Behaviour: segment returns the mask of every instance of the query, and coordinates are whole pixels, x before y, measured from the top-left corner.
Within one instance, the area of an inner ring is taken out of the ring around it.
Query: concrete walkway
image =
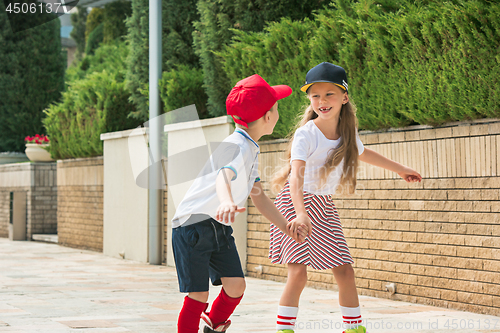
[[[176,332],[176,320],[184,295],[178,292],[175,269],[163,266],[156,266],[107,257],[99,253],[78,250],[47,243],[33,242],[12,242],[0,237],[0,332],[46,333],[73,332]],[[387,332],[500,332],[500,317],[481,315],[427,306],[361,296],[362,313],[370,333]],[[274,333],[275,314],[283,283],[248,278],[246,295],[232,317],[233,325],[227,333],[259,332]],[[340,315],[336,292],[306,288],[303,295],[297,325],[296,333],[340,333]],[[214,287],[211,291],[211,300],[217,295],[219,289]]]

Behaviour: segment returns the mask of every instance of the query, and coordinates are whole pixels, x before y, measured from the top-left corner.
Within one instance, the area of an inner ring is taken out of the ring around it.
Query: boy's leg
[[[223,327],[227,328],[230,323],[229,318],[242,299],[246,286],[244,275],[239,257],[232,234],[232,227],[224,226],[214,221],[219,243],[218,251],[214,251],[211,256],[210,263],[210,277],[214,285],[223,285],[220,293],[213,303],[210,312],[204,318],[208,319],[207,322],[212,328]]]
[[[344,326],[346,327],[346,332],[359,332],[355,330],[359,327],[361,328],[362,320],[357,291],[355,283],[355,278],[354,271],[351,264],[347,264],[333,268],[331,268],[337,283],[339,291],[339,303],[342,313]],[[363,327],[360,332],[364,330]]]
[[[205,311],[208,305],[206,302],[208,298],[208,292],[203,293],[191,293],[185,297],[184,301],[183,306],[179,314],[178,321],[178,333],[198,333],[199,329],[199,325],[200,317],[203,311]],[[207,294],[203,295],[200,294]]]
[[[203,311],[205,311],[208,305],[206,302],[208,298],[209,281],[209,266],[211,247],[210,233],[207,235],[206,228],[210,232],[209,226],[205,226],[203,221],[198,224],[195,224],[184,227],[180,227],[172,229],[172,241],[174,256],[179,283],[180,291],[190,293],[185,298],[178,320],[178,333],[198,333],[200,317]]]
[[[276,328],[278,331],[291,330],[293,331],[297,315],[300,296],[307,282],[307,266],[302,264],[290,263],[288,265],[288,275],[286,284],[279,303]]]
[[[222,283],[222,287],[220,292],[218,296],[212,304],[212,307],[209,314],[209,317],[215,328],[218,325],[226,322],[234,311],[237,306],[240,302],[243,296],[246,285],[244,278],[234,277],[236,278],[221,278]]]

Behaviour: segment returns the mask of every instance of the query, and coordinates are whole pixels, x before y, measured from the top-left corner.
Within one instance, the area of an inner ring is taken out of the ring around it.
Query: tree
[[[73,28],[70,34],[71,38],[76,41],[77,47],[76,58],[78,61],[82,59],[85,49],[85,38],[86,24],[88,13],[86,8],[82,7],[77,7],[77,13],[71,14],[71,20]]]
[[[293,20],[298,20],[311,17],[314,10],[321,8],[329,2],[322,0],[318,0],[306,2],[295,0],[220,0],[216,2],[209,0],[199,0],[197,6],[200,16],[200,20],[195,22],[194,43],[196,51],[200,58],[204,74],[204,84],[208,97],[208,112],[213,116],[220,116],[226,114],[225,105],[225,100],[231,88],[232,84],[224,72],[221,60],[216,54],[229,44],[234,34],[233,30],[237,29],[242,31],[255,32],[262,31],[267,22],[279,21],[281,17],[287,17]]]
[[[42,125],[43,111],[49,104],[59,99],[64,88],[64,76],[65,64],[61,53],[60,22],[57,18],[33,28],[16,33],[12,33],[6,15],[0,15],[0,151],[24,151],[24,140],[25,136],[45,133]],[[46,14],[32,15],[33,20],[47,21]],[[0,8],[5,13],[3,1]],[[14,22],[21,25],[28,22]],[[34,0],[29,1],[36,4]]]
[[[182,2],[171,0],[162,0],[162,37],[163,51],[162,63],[164,72],[176,71],[176,75],[183,75],[179,71],[187,70],[189,72],[200,67],[198,56],[194,52],[192,37],[193,29],[193,22],[200,18],[196,9],[196,0],[189,0]],[[137,111],[132,113],[133,117],[146,121],[149,116],[148,93],[149,71],[149,2],[145,0],[132,0],[132,15],[127,20],[128,34],[127,38],[131,49],[128,60],[128,70],[127,75],[128,87],[132,94],[131,99],[136,107]],[[176,105],[175,101],[167,104]]]

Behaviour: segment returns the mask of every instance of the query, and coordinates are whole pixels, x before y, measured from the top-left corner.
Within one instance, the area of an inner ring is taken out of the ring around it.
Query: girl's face
[[[343,104],[347,103],[349,101],[348,94],[341,88],[334,84],[327,82],[319,82],[312,85],[309,89],[308,96],[314,111],[320,119],[327,120],[338,119]]]

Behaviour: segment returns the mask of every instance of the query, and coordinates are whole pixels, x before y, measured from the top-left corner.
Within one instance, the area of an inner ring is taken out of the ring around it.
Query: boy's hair
[[[329,152],[326,162],[320,172],[320,188],[324,185],[328,176],[340,163],[344,158],[344,164],[340,184],[343,188],[348,187],[348,193],[352,195],[355,191],[357,181],[358,155],[358,151],[356,139],[356,131],[358,124],[356,113],[356,106],[350,101],[342,105],[337,131],[340,135],[341,139],[339,146]],[[289,142],[286,154],[287,158],[286,165],[276,172],[271,182],[273,191],[276,193],[283,187],[291,171],[291,150],[294,134],[297,129],[303,126],[310,120],[317,118],[317,114],[313,110],[312,105],[308,105],[304,113],[289,137]]]
[[[254,126],[258,119],[249,123],[247,123],[247,127],[246,127],[243,125],[236,122],[235,123],[235,127],[243,129],[248,129]],[[273,111],[274,104],[272,108],[267,111],[264,114],[261,118],[267,114],[267,112]],[[240,120],[241,118],[238,116],[233,116],[233,120],[234,119]]]

